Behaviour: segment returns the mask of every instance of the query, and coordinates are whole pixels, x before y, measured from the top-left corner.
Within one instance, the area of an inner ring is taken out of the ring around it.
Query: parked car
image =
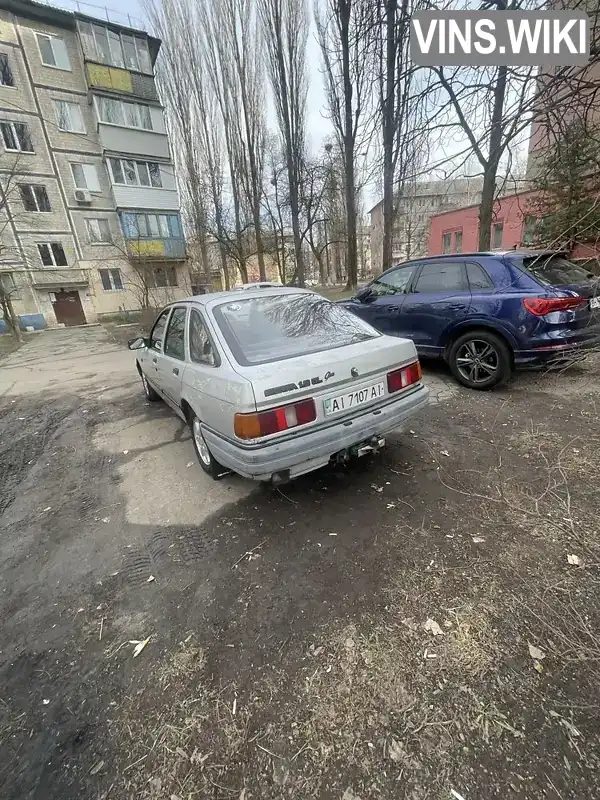
[[[563,359],[600,344],[600,301],[597,277],[571,262],[565,253],[548,251],[514,250],[509,252],[466,253],[422,258],[395,266],[361,289],[352,300],[340,301],[343,306],[384,333],[414,340],[418,355],[445,359],[457,381],[474,389],[488,389],[507,380],[515,368]]]
[[[385,444],[384,434],[400,428],[428,402],[428,391],[421,381],[421,370],[413,342],[384,335],[343,308],[310,291],[280,287],[206,295],[172,303],[160,313],[148,338],[135,338],[128,346],[137,352],[136,364],[148,400],[163,398],[190,427],[200,466],[215,479],[228,469],[255,480],[281,482],[337,461],[376,451]]]

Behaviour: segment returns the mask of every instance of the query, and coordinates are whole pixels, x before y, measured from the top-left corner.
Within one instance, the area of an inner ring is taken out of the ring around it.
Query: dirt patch
[[[120,477],[129,456],[121,454],[103,465],[92,491],[76,455],[64,446],[51,490],[68,497],[69,516],[50,516],[42,530],[32,517],[13,520],[23,492],[31,492],[32,506],[40,508],[30,470],[67,441],[84,456],[88,476],[99,470],[93,430],[104,407],[87,400],[85,419],[66,397],[46,403],[67,416],[38,452],[28,437],[22,440],[24,470],[2,518],[3,568],[11,588],[3,597],[2,718],[4,741],[0,775],[8,798],[106,798],[333,798],[337,799],[453,797],[476,798],[593,798],[597,794],[599,654],[596,632],[600,626],[598,530],[600,499],[594,482],[600,444],[594,406],[599,376],[593,364],[583,376],[589,389],[565,397],[560,384],[573,376],[540,376],[492,394],[462,392],[427,413],[411,434],[391,438],[380,458],[310,475],[277,491],[256,490],[198,525],[135,525],[125,519]],[[79,552],[91,565],[74,579],[42,580],[33,565],[70,556],[88,525],[100,552]],[[4,405],[0,418],[2,438],[19,430],[12,410]],[[119,399],[109,408],[112,416],[139,413],[133,400]],[[28,550],[11,552],[23,538],[32,538]],[[149,641],[134,659],[134,642]],[[34,416],[41,403],[29,398]]]

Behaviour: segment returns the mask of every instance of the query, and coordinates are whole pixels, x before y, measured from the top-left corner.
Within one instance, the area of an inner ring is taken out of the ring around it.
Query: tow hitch
[[[336,463],[341,464],[347,463],[351,457],[360,457],[370,453],[376,453],[386,444],[384,437],[374,436],[369,439],[344,450],[340,451],[333,457]]]

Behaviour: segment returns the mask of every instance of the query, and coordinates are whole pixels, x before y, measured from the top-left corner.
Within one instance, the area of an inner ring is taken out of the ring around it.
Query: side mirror
[[[358,290],[354,298],[362,302],[369,302],[374,296],[374,292],[370,286],[366,286]]]
[[[147,346],[146,340],[142,337],[137,337],[128,341],[128,348],[131,350],[137,350]]]

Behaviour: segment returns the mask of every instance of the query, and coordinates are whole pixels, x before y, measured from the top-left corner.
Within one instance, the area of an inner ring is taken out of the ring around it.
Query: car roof
[[[293,287],[287,287],[275,285],[267,288],[263,285],[262,287],[248,288],[242,293],[237,289],[227,290],[192,296],[168,303],[166,307],[192,303],[205,306],[224,303],[230,300],[234,300],[238,302],[249,299],[253,296],[265,297],[267,296],[313,294],[316,292],[310,290]]]
[[[520,249],[485,251],[478,251],[455,253],[432,255],[427,255],[394,264],[390,269],[400,266],[427,261],[431,261],[456,260],[457,258],[478,257],[502,257],[506,256],[529,257],[539,257],[555,255],[568,255],[567,251],[561,250],[520,248]]]

